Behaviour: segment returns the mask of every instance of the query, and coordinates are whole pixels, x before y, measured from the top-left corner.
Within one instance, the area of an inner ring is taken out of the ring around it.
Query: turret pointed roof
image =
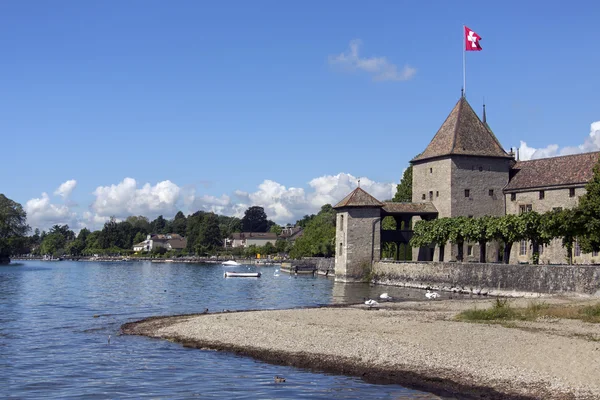
[[[379,201],[361,188],[359,186],[355,189],[343,199],[332,208],[353,207],[383,207],[383,203]]]
[[[495,157],[504,158],[512,158],[505,151],[487,124],[481,121],[475,112],[467,101],[465,97],[461,97],[452,110],[438,131],[425,150],[411,161],[416,162],[432,158],[450,155],[461,155]]]

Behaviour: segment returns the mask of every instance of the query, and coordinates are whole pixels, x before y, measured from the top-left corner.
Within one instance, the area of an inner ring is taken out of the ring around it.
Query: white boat
[[[230,260],[222,263],[223,266],[237,266],[242,265],[236,261]]]
[[[230,277],[254,277],[258,278],[262,275],[261,274],[260,272],[251,272],[247,273],[237,272],[225,272],[224,275],[225,278]]]

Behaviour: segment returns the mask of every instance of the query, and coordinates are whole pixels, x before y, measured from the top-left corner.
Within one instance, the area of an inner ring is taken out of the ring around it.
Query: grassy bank
[[[546,318],[575,319],[592,323],[600,323],[600,303],[593,305],[552,305],[542,302],[532,302],[526,307],[513,307],[507,299],[497,299],[491,308],[483,309],[472,309],[463,311],[457,315],[457,319],[462,321],[483,322],[529,321],[534,321]]]

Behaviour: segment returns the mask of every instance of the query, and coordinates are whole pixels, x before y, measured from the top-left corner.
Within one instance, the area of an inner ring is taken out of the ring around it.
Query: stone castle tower
[[[505,198],[502,190],[508,184],[511,165],[515,159],[505,151],[485,121],[485,108],[482,122],[465,98],[461,97],[425,150],[411,161],[413,167],[412,202],[431,202],[438,211],[438,218],[463,216],[468,217],[480,217],[485,215],[498,216],[505,215]],[[457,252],[455,245],[450,252],[446,251],[444,255],[444,261],[454,260]],[[437,249],[434,254],[430,254],[428,258],[438,261]],[[496,258],[496,251],[487,251],[490,258]],[[418,248],[412,257],[417,260]],[[478,255],[478,247],[471,250]]]
[[[371,261],[378,261],[380,257],[380,236],[381,208],[385,205],[359,187],[349,194],[334,207],[337,211],[336,230],[336,254],[335,258],[336,280],[347,281],[361,280],[364,276],[365,272],[370,270]]]

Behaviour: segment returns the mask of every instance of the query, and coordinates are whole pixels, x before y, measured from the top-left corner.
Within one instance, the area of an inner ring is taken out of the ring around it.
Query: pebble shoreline
[[[195,348],[230,351],[273,363],[361,377],[375,383],[392,383],[449,397],[497,399],[600,399],[600,324],[585,323],[577,320],[548,320],[532,322],[516,322],[510,327],[493,324],[458,322],[454,317],[460,310],[491,305],[492,301],[442,300],[444,301],[383,303],[379,309],[371,310],[362,305],[283,310],[251,311],[151,318],[123,325],[121,332],[170,340]],[[582,303],[582,299],[554,299],[549,302]],[[516,299],[515,306],[526,305],[527,299]]]

